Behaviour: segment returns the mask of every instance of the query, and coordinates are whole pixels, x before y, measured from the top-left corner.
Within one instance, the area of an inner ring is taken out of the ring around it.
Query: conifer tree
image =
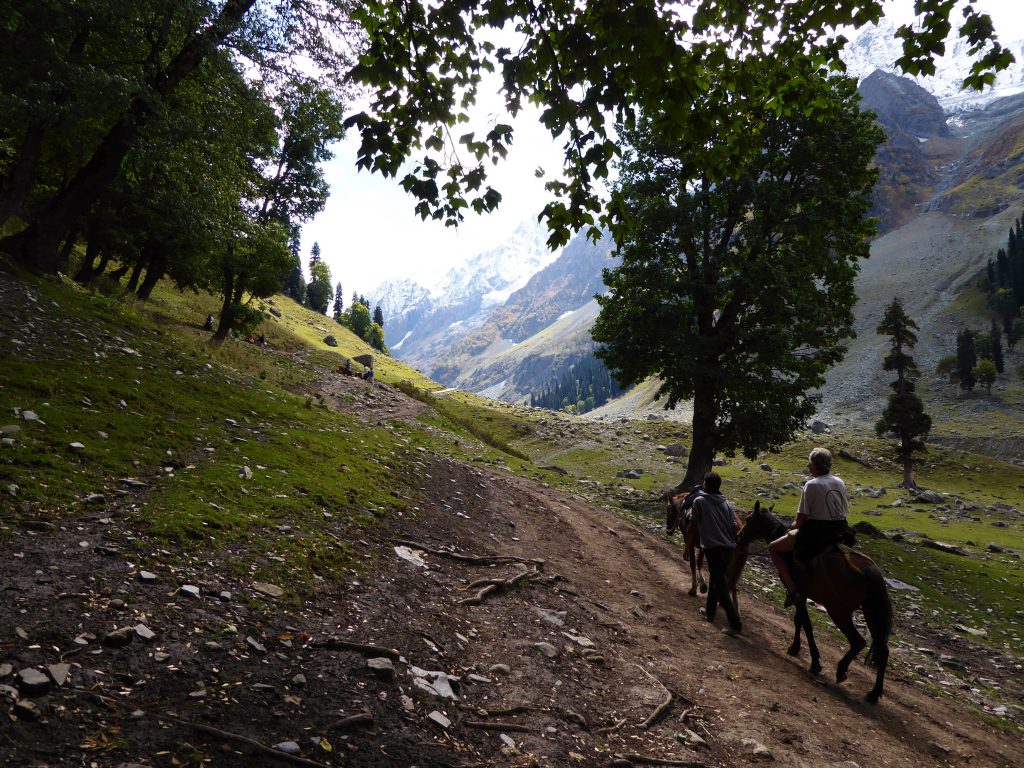
[[[382,328],[384,327],[384,318],[382,310],[380,305],[376,305],[374,311],[373,316],[373,322]]]
[[[309,264],[310,271],[312,274],[313,267],[317,264],[321,262],[321,250],[318,242],[314,242],[313,246],[312,246]]]
[[[992,361],[994,363],[996,370],[1000,374],[1004,372],[1004,358],[1002,348],[1002,334],[995,318],[992,318],[990,334]]]
[[[974,375],[974,369],[977,364],[977,357],[975,349],[973,332],[967,328],[957,334],[957,376],[961,389],[972,392],[976,382]]]
[[[338,282],[335,290],[333,310],[333,315],[335,320],[340,323],[344,307],[343,306],[343,297],[342,286],[340,282]]]
[[[917,486],[913,476],[913,460],[915,455],[925,450],[925,440],[931,428],[932,420],[924,411],[923,403],[915,391],[914,379],[919,374],[916,364],[907,351],[917,343],[916,324],[905,312],[898,297],[893,299],[876,331],[891,337],[890,350],[883,363],[883,369],[896,372],[897,378],[891,385],[893,390],[881,418],[875,425],[876,433],[880,436],[888,434],[894,436],[897,441],[895,452],[903,467],[903,487],[915,490]]]

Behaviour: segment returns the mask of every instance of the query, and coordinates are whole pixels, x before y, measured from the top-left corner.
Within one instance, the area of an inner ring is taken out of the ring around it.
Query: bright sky
[[[420,220],[413,212],[414,200],[403,192],[396,179],[389,179],[354,168],[359,141],[354,131],[335,148],[335,159],[324,168],[333,193],[324,212],[303,227],[302,248],[304,265],[313,243],[318,241],[335,283],[341,281],[346,307],[353,292],[368,294],[382,281],[409,278],[429,287],[449,269],[476,254],[498,246],[522,222],[536,217],[549,199],[534,171],[541,166],[549,176],[561,170],[562,142],[553,140],[537,120],[538,112],[523,112],[515,122],[515,143],[505,161],[491,168],[489,182],[503,194],[503,202],[496,213],[478,216],[470,212],[459,228],[447,228],[440,222]],[[976,0],[975,6],[991,15],[1001,40],[1007,42],[1024,37],[1024,3],[1020,0]],[[887,0],[886,15],[897,25],[913,20],[913,0]],[[485,97],[492,114],[482,111],[483,120],[508,120],[497,111],[501,104],[496,95]]]

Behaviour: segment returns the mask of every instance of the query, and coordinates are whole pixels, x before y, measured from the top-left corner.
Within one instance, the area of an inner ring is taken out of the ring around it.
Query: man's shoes
[[[805,598],[803,596],[799,591],[787,591],[787,595],[783,605],[786,608],[794,606]]]
[[[721,634],[731,637],[735,637],[742,634],[742,629],[739,629],[731,627],[726,627],[721,630]]]

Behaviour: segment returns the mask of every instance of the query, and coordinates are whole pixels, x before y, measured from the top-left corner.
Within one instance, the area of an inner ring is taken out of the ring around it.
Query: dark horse
[[[703,572],[703,552],[699,547],[699,537],[696,525],[692,524],[691,503],[697,489],[682,493],[664,492],[662,498],[666,503],[666,531],[670,537],[678,530],[682,533],[684,541],[684,560],[689,561],[691,574],[691,586],[687,594],[692,596],[697,594],[698,580],[701,594],[707,593],[707,586]]]
[[[670,536],[678,530],[684,535],[684,560],[689,562],[691,573],[691,586],[687,594],[693,596],[697,594],[699,584],[700,594],[705,594],[708,588],[704,577],[703,568],[704,555],[700,545],[699,533],[691,512],[693,498],[699,490],[699,486],[689,492],[679,493],[665,491],[662,497],[667,504],[666,515],[666,530]],[[746,550],[741,554],[738,547],[727,569],[726,582],[734,605],[738,613],[737,585],[746,559]]]
[[[822,606],[850,643],[850,649],[837,664],[836,680],[839,684],[847,679],[849,665],[867,644],[853,622],[852,613],[859,607],[863,612],[872,641],[867,658],[877,666],[875,685],[864,698],[873,704],[881,697],[889,653],[888,639],[892,626],[892,608],[882,572],[875,563],[865,556],[852,550],[835,548],[816,558],[816,566],[809,573],[800,567],[793,570],[801,593]],[[788,528],[769,508],[762,508],[757,501],[753,511],[747,518],[739,537],[738,553],[745,552],[750,541],[763,540],[768,543],[785,534]],[[794,656],[799,654],[801,628],[806,635],[811,661],[810,671],[815,675],[821,672],[820,656],[813,638],[812,626],[805,599],[798,602],[794,619],[795,637],[787,653]]]

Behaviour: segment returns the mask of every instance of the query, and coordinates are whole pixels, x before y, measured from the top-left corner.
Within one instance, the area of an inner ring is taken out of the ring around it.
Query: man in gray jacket
[[[720,492],[722,478],[714,471],[705,474],[702,492],[696,498],[693,505],[693,513],[698,529],[701,544],[710,572],[707,599],[704,613],[708,621],[713,621],[719,603],[725,612],[729,622],[723,633],[733,636],[742,632],[742,626],[729,592],[726,579],[728,566],[736,545],[738,519],[731,505]]]

